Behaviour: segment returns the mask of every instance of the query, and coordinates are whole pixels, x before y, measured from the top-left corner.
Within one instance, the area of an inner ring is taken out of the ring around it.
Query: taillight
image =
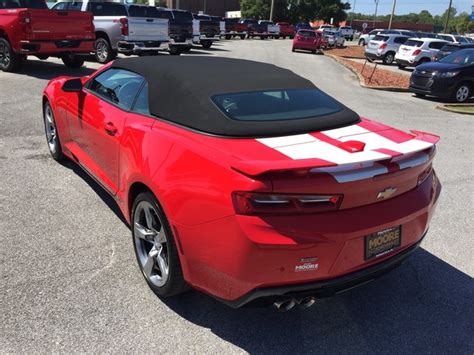
[[[386,48],[387,47],[387,43],[385,42],[381,44],[379,48],[382,49]]]
[[[234,192],[232,195],[234,206],[237,214],[246,215],[270,215],[293,214],[299,214],[314,213],[337,210],[342,202],[342,195],[304,195],[282,194],[264,193],[242,192]]]
[[[19,18],[22,30],[25,34],[28,34],[32,32],[31,27],[31,20],[29,11],[20,11],[19,14]]]
[[[414,56],[418,55],[422,52],[421,51],[420,49],[416,49],[413,53]]]
[[[128,19],[126,18],[120,18],[121,32],[123,36],[128,36],[129,34],[129,30]]]

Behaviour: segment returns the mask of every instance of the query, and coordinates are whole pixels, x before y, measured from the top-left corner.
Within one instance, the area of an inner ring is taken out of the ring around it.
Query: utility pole
[[[354,2],[352,14],[350,24],[351,28],[352,26],[353,20],[355,15],[356,1],[357,0],[354,0]]]
[[[395,12],[396,4],[397,0],[393,0],[393,6],[389,24],[388,29],[391,29],[393,17]]]
[[[207,1],[205,0],[203,0],[203,8],[204,6],[203,13],[206,14],[207,12],[207,8],[206,10],[207,5]]]
[[[450,0],[449,6],[447,12],[447,16],[445,22],[444,33],[448,33],[448,28],[450,16],[452,4],[452,0]]]
[[[270,19],[268,20],[273,21],[274,5],[274,0],[271,0],[270,16]]]
[[[375,24],[377,16],[378,6],[379,0],[374,0],[375,2],[375,11],[373,23],[373,27],[375,28]]]

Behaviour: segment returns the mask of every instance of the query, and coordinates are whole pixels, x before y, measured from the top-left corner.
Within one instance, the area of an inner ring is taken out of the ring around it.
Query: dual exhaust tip
[[[300,299],[296,299],[294,298],[282,300],[283,301],[278,301],[273,304],[276,309],[283,312],[289,311],[295,307],[297,305],[298,305],[303,308],[308,308],[314,305],[316,301],[315,297],[310,296]]]

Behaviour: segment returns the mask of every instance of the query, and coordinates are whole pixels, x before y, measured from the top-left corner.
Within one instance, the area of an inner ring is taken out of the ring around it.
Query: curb
[[[325,52],[325,55],[331,58],[337,62],[353,72],[358,77],[360,86],[368,89],[385,91],[394,92],[409,92],[409,89],[407,88],[392,87],[372,86],[365,84],[365,80],[363,76],[357,71],[356,70],[339,59],[339,57],[331,54],[326,54]]]
[[[471,104],[457,104],[459,105],[453,104],[447,104],[449,105],[443,104],[439,104],[435,106],[435,108],[444,111],[454,113],[465,115],[474,115],[474,113],[464,112],[457,111],[452,109],[450,106],[457,107],[470,106],[474,106]]]

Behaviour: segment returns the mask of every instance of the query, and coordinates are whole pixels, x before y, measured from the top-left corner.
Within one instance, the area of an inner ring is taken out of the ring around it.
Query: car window
[[[126,17],[127,16],[127,12],[125,6],[121,4],[115,3],[109,3],[103,2],[105,3],[89,3],[88,6],[88,11],[92,12],[94,16],[122,16]]]
[[[179,20],[183,20],[192,21],[193,19],[192,13],[187,11],[173,11],[173,16],[174,14],[175,19]]]
[[[48,9],[48,6],[47,6],[45,1],[31,0],[0,0],[0,9],[13,9],[20,8],[41,9]]]
[[[395,38],[394,39],[394,43],[403,44],[407,42],[408,38],[409,37],[397,37]]]
[[[135,103],[133,106],[132,111],[139,114],[150,115],[149,107],[148,92],[148,83],[145,83],[137,98],[136,99]]]
[[[129,110],[131,107],[143,82],[144,78],[138,74],[125,70],[112,68],[105,71],[94,78],[88,83],[88,88],[89,90],[105,100],[110,102],[124,109]]]
[[[72,11],[81,11],[83,3],[81,2],[76,1],[72,2],[69,2],[68,5],[67,10]]]
[[[378,35],[376,35],[373,39],[373,41],[381,41],[386,42],[389,38],[388,36]]]
[[[455,37],[458,42],[463,43],[468,43],[468,42],[465,38],[460,36],[457,36]]]
[[[389,30],[384,32],[387,34],[400,34],[400,32],[399,31]]]
[[[453,38],[450,36],[442,35],[438,35],[438,38],[451,42],[454,42]]]
[[[303,37],[316,37],[316,33],[313,31],[307,31],[301,30],[298,32],[298,36],[299,35]]]
[[[440,49],[446,44],[442,42],[432,42],[430,43],[429,43],[428,47],[432,49]]]
[[[238,93],[220,94],[212,97],[213,101],[226,116],[233,119],[243,121],[270,121],[293,120],[330,115],[338,112],[342,110],[341,105],[336,101],[318,89],[284,89],[280,90],[246,92]]]
[[[70,3],[64,2],[60,3],[57,3],[53,5],[52,10],[67,10],[68,4]],[[1,9],[1,4],[0,7]]]
[[[405,46],[416,47],[420,47],[422,46],[424,42],[419,40],[408,39],[404,44]]]
[[[166,19],[172,20],[173,19],[173,15],[171,11],[161,10],[159,10],[154,17]]]
[[[155,7],[149,6],[144,6],[132,5],[128,7],[128,10],[129,16],[133,17],[144,18],[161,18],[160,15],[161,12]]]
[[[453,53],[440,60],[441,63],[456,64],[463,66],[470,65],[474,64],[474,49],[463,49],[465,50],[460,50]]]

